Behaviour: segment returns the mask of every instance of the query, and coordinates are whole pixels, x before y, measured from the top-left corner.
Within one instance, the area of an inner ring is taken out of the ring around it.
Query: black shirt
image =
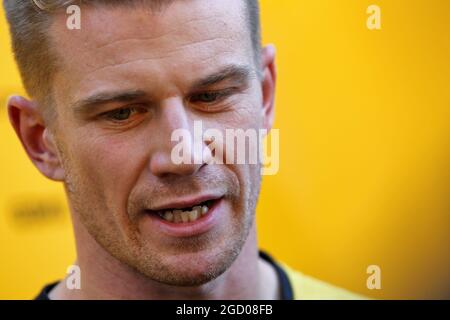
[[[288,277],[286,273],[276,262],[270,255],[260,250],[259,255],[260,257],[267,262],[272,265],[275,270],[280,284],[281,294],[281,300],[293,300],[293,292],[291,284]],[[51,284],[44,287],[43,289],[35,299],[36,300],[50,300],[49,295],[50,291],[60,282],[56,282]]]

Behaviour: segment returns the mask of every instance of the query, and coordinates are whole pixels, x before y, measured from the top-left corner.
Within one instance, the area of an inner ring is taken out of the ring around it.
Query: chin
[[[216,273],[204,272],[200,272],[190,273],[185,271],[179,272],[174,272],[170,274],[160,275],[160,277],[157,281],[166,285],[181,287],[197,287],[208,283],[212,281],[222,274],[226,269],[221,272]]]
[[[193,253],[186,253],[164,257],[160,257],[159,263],[145,264],[144,268],[139,268],[146,276],[156,281],[167,285],[189,287],[203,285],[215,279],[224,273],[233,263],[239,254],[239,250],[205,250]]]

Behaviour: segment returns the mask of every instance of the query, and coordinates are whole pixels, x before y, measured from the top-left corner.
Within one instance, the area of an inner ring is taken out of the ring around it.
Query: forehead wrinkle
[[[173,19],[180,15],[180,12],[174,12],[175,16],[168,14],[167,16],[154,14],[138,8],[130,9],[138,12],[132,22],[142,21],[142,24],[130,23],[125,23],[121,26],[120,24],[112,28],[110,23],[101,23],[103,20],[112,19],[116,14],[120,22],[122,17],[121,13],[125,11],[123,6],[115,7],[86,7],[85,21],[81,32],[71,32],[70,37],[67,37],[67,28],[65,28],[65,15],[61,13],[57,16],[58,23],[53,23],[52,28],[58,38],[68,45],[70,51],[82,54],[91,52],[97,49],[106,49],[110,46],[116,46],[122,42],[146,40],[150,42],[158,41],[162,45],[171,44],[178,39],[189,38],[180,50],[184,47],[188,46],[192,38],[199,44],[202,40],[195,40],[197,38],[207,36],[212,40],[210,33],[211,29],[215,29],[214,33],[217,35],[217,39],[226,39],[222,36],[224,28],[229,31],[227,33],[230,40],[244,34],[243,30],[247,30],[246,26],[242,26],[241,33],[237,26],[242,24],[242,17],[235,17],[232,24],[229,20],[230,15],[223,12],[215,12],[214,9],[206,13],[202,11],[198,13],[203,15],[191,17],[188,15],[187,20],[179,22],[179,20],[171,23]],[[179,32],[180,31],[178,35],[167,41],[162,39]],[[100,25],[100,29],[95,32],[82,32],[93,28],[98,28]],[[190,25],[200,21],[205,21],[200,25],[195,25],[191,27]],[[122,37],[111,42],[107,42],[113,37]],[[212,19],[215,22],[208,25],[203,25]],[[149,33],[154,33],[160,31],[160,34],[149,36]],[[147,17],[152,15],[156,17],[153,21]],[[72,41],[73,35],[81,41]],[[64,26],[63,28],[57,28],[57,25]],[[160,45],[156,50],[165,47]],[[82,42],[75,47],[76,42]],[[144,37],[138,36],[140,32]],[[240,23],[235,23],[237,19]],[[170,28],[167,32],[164,30]]]
[[[223,36],[218,32],[216,37],[209,35],[209,37],[205,39],[190,39],[181,44],[177,44],[172,41],[169,44],[170,48],[165,48],[162,46],[154,46],[154,50],[151,49],[152,43],[158,39],[161,39],[177,31],[174,29],[168,33],[154,37],[150,37],[142,38],[138,37],[127,39],[120,39],[110,43],[97,47],[107,51],[109,46],[116,46],[120,44],[119,48],[116,48],[116,53],[120,52],[120,46],[124,49],[129,48],[134,48],[138,50],[128,50],[127,55],[139,55],[139,45],[134,45],[132,44],[142,42],[141,48],[143,48],[142,52],[149,52],[153,51],[155,52],[153,56],[134,59],[130,57],[127,61],[117,62],[113,61],[125,58],[120,56],[114,57],[115,53],[112,51],[112,55],[103,59],[103,65],[96,68],[88,73],[89,74],[100,71],[109,67],[122,66],[136,62],[141,62],[153,60],[160,60],[166,58],[171,58],[176,53],[180,51],[186,51],[187,48],[192,47],[196,50],[195,47],[205,45],[205,48],[199,48],[202,49],[212,49],[210,53],[211,57],[202,57],[202,60],[213,58],[217,56],[219,49],[221,53],[232,53],[236,50],[229,50],[230,46],[224,44],[224,42],[232,42],[237,38],[233,33],[227,37],[228,36]],[[218,41],[222,41],[215,49],[212,44]],[[94,67],[92,64],[89,66],[89,61],[93,61],[91,59],[87,59],[86,67]],[[195,20],[200,20],[200,18],[189,20],[189,23]],[[146,45],[149,49],[145,50]],[[201,50],[201,52],[205,52],[205,50]],[[92,52],[92,49],[88,51]],[[87,58],[89,54],[87,52]]]
[[[157,60],[161,60],[169,58],[179,51],[184,50],[188,47],[204,44],[202,43],[206,42],[210,42],[222,40],[229,40],[226,38],[215,38],[213,39],[209,39],[198,41],[191,43],[184,44],[175,48],[167,53],[161,55],[143,58],[133,59],[122,62],[106,64],[98,67],[93,70],[89,71],[83,78],[85,78],[94,73],[110,68],[119,67],[123,67],[127,65],[135,63],[148,62]],[[221,52],[225,52],[232,53],[233,51],[222,50]],[[215,58],[217,56],[214,56],[207,59]]]
[[[167,54],[154,57],[149,57],[144,59],[154,59],[156,60],[161,59],[167,57],[171,57],[173,53],[180,51],[192,46],[196,46],[220,40],[223,41],[232,41],[232,39],[227,37],[210,37],[212,38],[198,40],[188,41],[182,44],[178,45],[173,48],[169,48],[172,50],[167,50]],[[138,38],[132,38],[130,39],[126,39],[120,40],[117,42],[137,42],[146,41],[146,40]],[[155,48],[155,51],[160,50],[160,51],[163,49],[159,48]],[[113,65],[115,64],[110,64]]]
[[[193,29],[183,25],[203,20],[215,19],[218,15],[217,16],[201,18],[195,18],[191,19],[186,22],[181,24],[176,28],[174,28],[165,33],[161,34],[151,37],[129,37],[115,40],[111,42],[106,43],[96,46],[96,49],[105,49],[111,46],[116,46],[121,43],[126,42],[138,42],[142,41],[147,42],[153,42],[158,40],[162,40],[162,39],[171,35],[175,34],[180,31],[192,30]],[[218,37],[211,37],[207,39],[201,40],[186,41],[186,44],[177,47],[181,49],[186,46],[190,45],[192,43],[201,43],[214,40],[223,39],[233,38],[231,37],[216,36]],[[227,23],[223,22],[223,26],[225,27]],[[198,35],[201,33],[197,32],[195,33]]]
[[[172,30],[171,30],[167,33],[166,33],[152,37],[128,37],[125,39],[119,39],[96,46],[97,51],[99,49],[107,48],[108,46],[117,45],[118,43],[130,41],[154,41],[162,38],[173,33],[176,29]]]

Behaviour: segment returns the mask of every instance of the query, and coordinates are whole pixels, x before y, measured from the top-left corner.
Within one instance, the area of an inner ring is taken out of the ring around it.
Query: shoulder
[[[353,293],[345,289],[336,286],[294,270],[285,264],[280,263],[281,268],[283,268],[289,279],[292,287],[294,299],[297,300],[364,300],[369,298]]]
[[[58,281],[45,286],[41,291],[34,299],[35,300],[51,300],[49,296],[51,290],[55,288],[59,283],[59,281]]]

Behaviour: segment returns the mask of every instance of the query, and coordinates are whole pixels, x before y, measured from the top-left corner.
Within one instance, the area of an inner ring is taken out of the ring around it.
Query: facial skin
[[[262,79],[258,77],[242,0],[222,1],[192,0],[174,2],[162,11],[154,12],[145,7],[82,7],[82,30],[67,30],[66,15],[62,13],[57,15],[50,31],[57,52],[62,59],[60,69],[55,76],[53,89],[57,117],[55,123],[46,124],[36,103],[19,97],[11,98],[9,104],[10,118],[29,156],[42,173],[51,179],[64,182],[73,219],[79,263],[82,271],[82,282],[88,286],[103,277],[104,283],[129,286],[130,291],[145,292],[177,287],[189,297],[204,297],[220,287],[221,293],[239,297],[239,289],[250,298],[258,298],[263,274],[275,285],[273,270],[258,262],[255,223],[255,209],[260,187],[260,165],[243,165],[173,164],[170,155],[175,143],[170,140],[173,130],[182,128],[193,132],[193,121],[202,120],[204,129],[213,128],[270,129],[273,121],[273,97],[276,78],[273,47],[264,47],[262,55]],[[157,226],[145,211],[183,200],[195,199],[202,196],[223,198],[217,223],[207,232],[191,237],[174,237]],[[229,78],[207,85],[201,81],[221,71],[227,71]],[[276,290],[274,286],[263,293],[274,298]],[[239,287],[241,282],[249,287],[248,292]],[[233,284],[234,290],[227,288],[222,282]],[[121,98],[108,102],[102,101],[117,96]],[[210,92],[224,93],[220,95],[204,95]],[[92,284],[91,297],[95,290]]]

